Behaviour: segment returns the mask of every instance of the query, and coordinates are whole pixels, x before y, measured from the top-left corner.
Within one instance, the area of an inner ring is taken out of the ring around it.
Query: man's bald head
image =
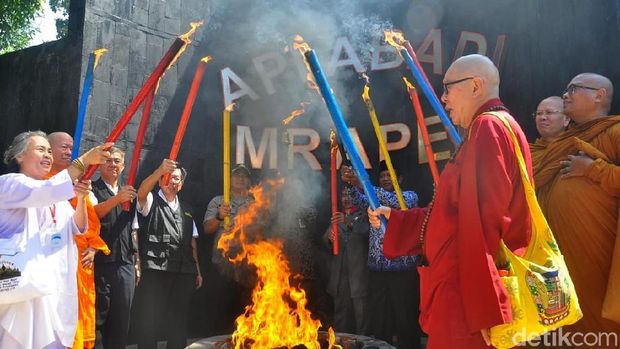
[[[601,117],[607,116],[610,110],[613,97],[613,84],[607,77],[594,73],[582,73],[574,77],[568,85],[566,91],[563,96],[564,102],[565,113],[578,124],[579,124]]]
[[[537,129],[543,140],[550,141],[552,140],[564,131],[571,120],[563,113],[563,101],[561,97],[557,96],[552,96],[544,99],[539,103],[535,113],[535,121]]]
[[[52,151],[54,160],[52,165],[53,171],[60,171],[65,169],[70,166],[71,162],[71,158],[73,147],[73,140],[72,136],[65,132],[53,132],[48,135],[48,140],[50,144]]]
[[[497,98],[499,95],[499,90],[500,78],[498,69],[488,57],[478,54],[470,54],[472,55],[463,56],[454,61],[448,70],[453,70],[459,74],[464,75],[482,78],[485,81],[486,87],[492,95],[491,98]]]
[[[446,110],[455,124],[467,129],[475,116],[476,111],[485,103],[490,100],[499,97],[499,88],[500,78],[498,70],[493,63],[487,56],[476,54],[461,57],[454,61],[447,70],[443,80],[444,90],[442,97]]]

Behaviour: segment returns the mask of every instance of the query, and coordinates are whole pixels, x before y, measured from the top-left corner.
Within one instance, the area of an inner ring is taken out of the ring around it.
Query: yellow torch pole
[[[401,210],[405,210],[407,209],[393,166],[390,156],[388,152],[387,146],[382,134],[378,120],[376,115],[376,111],[372,102],[369,95],[369,85],[366,83],[362,97],[367,107],[373,126],[381,151],[385,159],[386,163],[391,179]]]
[[[223,198],[224,204],[230,205],[231,187],[231,165],[230,142],[230,114],[232,107],[232,105],[225,107],[223,114]],[[225,228],[227,230],[230,226],[230,216],[226,216],[224,220]]]

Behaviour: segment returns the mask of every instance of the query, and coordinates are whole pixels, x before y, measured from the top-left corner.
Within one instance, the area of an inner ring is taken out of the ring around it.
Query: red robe
[[[502,103],[496,98],[482,106],[470,127],[468,136],[454,158],[445,167],[441,175],[427,227],[424,251],[428,266],[418,268],[421,284],[420,324],[425,332],[429,334],[428,349],[473,348],[487,348],[479,330],[512,321],[509,298],[499,276],[494,260],[499,248],[499,242],[502,238],[509,248],[519,254],[523,253],[531,234],[530,217],[513,144],[508,131],[499,119],[483,112]],[[417,246],[421,225],[429,208],[415,208],[407,211],[392,210],[384,241],[384,253],[389,258],[405,255],[413,255],[422,252]],[[517,136],[531,179],[532,175],[530,153],[527,141],[519,125],[507,112],[503,112]]]

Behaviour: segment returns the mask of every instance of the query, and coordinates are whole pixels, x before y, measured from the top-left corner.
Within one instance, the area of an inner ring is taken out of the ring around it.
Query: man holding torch
[[[530,217],[514,146],[509,131],[499,118],[488,112],[498,112],[507,119],[516,136],[525,160],[529,177],[532,178],[531,160],[527,140],[521,129],[499,98],[499,72],[490,59],[481,55],[469,55],[457,59],[448,69],[443,80],[444,89],[442,100],[453,123],[465,129],[466,135],[461,145],[443,171],[433,201],[429,207],[399,211],[384,206],[368,212],[371,225],[378,227],[381,214],[388,220],[384,244],[384,254],[391,258],[406,255],[421,255],[421,265],[418,269],[421,284],[420,321],[422,328],[429,336],[427,349],[456,348],[485,348],[490,345],[489,328],[512,321],[511,307],[508,294],[502,283],[494,259],[498,254],[501,238],[509,249],[521,255],[527,246],[531,235]]]
[[[198,261],[196,241],[198,234],[190,209],[185,203],[179,200],[178,193],[182,188],[187,172],[184,168],[178,167],[178,163],[169,159],[164,159],[159,167],[142,182],[137,192],[137,209],[139,220],[139,251],[142,275],[136,294],[140,315],[136,322],[138,329],[138,348],[157,348],[158,328],[165,323],[167,332],[165,336],[168,348],[182,348],[186,347],[188,313],[193,290],[202,287],[202,278]],[[170,178],[168,184],[164,185],[164,178],[168,174]],[[158,182],[160,190],[156,192],[152,190]]]

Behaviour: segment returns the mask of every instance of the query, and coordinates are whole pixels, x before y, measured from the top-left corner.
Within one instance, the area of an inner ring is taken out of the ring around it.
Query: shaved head
[[[56,132],[48,134],[48,140],[52,149],[53,156],[54,160],[52,165],[52,169],[57,172],[65,169],[69,167],[71,163],[71,157],[73,149],[73,140],[72,136],[65,132]]]
[[[461,57],[454,61],[447,70],[443,80],[444,88],[444,92],[441,99],[445,104],[445,108],[454,124],[466,128],[468,128],[480,107],[490,100],[499,97],[499,87],[500,79],[499,72],[494,64],[488,57],[477,54],[473,54]]]
[[[606,77],[598,74],[592,73],[583,73],[576,76],[575,78],[580,78],[582,82],[588,86],[599,88],[605,90],[604,106],[606,109],[606,113],[609,113],[613,97],[613,85],[611,81]]]
[[[613,84],[607,77],[594,73],[583,73],[574,77],[567,86],[566,91],[563,96],[565,113],[574,121],[578,124],[580,124],[602,117],[608,116],[610,110],[613,97]]]
[[[500,80],[499,72],[495,65],[488,57],[478,54],[464,56],[459,58],[453,62],[449,69],[459,73],[460,75],[475,76],[482,78],[485,82],[490,93],[494,93],[492,97],[498,97]]]
[[[563,113],[563,101],[561,97],[557,96],[552,96],[544,99],[540,102],[535,113],[535,119],[536,127],[543,140],[551,141],[564,131],[571,120]]]

